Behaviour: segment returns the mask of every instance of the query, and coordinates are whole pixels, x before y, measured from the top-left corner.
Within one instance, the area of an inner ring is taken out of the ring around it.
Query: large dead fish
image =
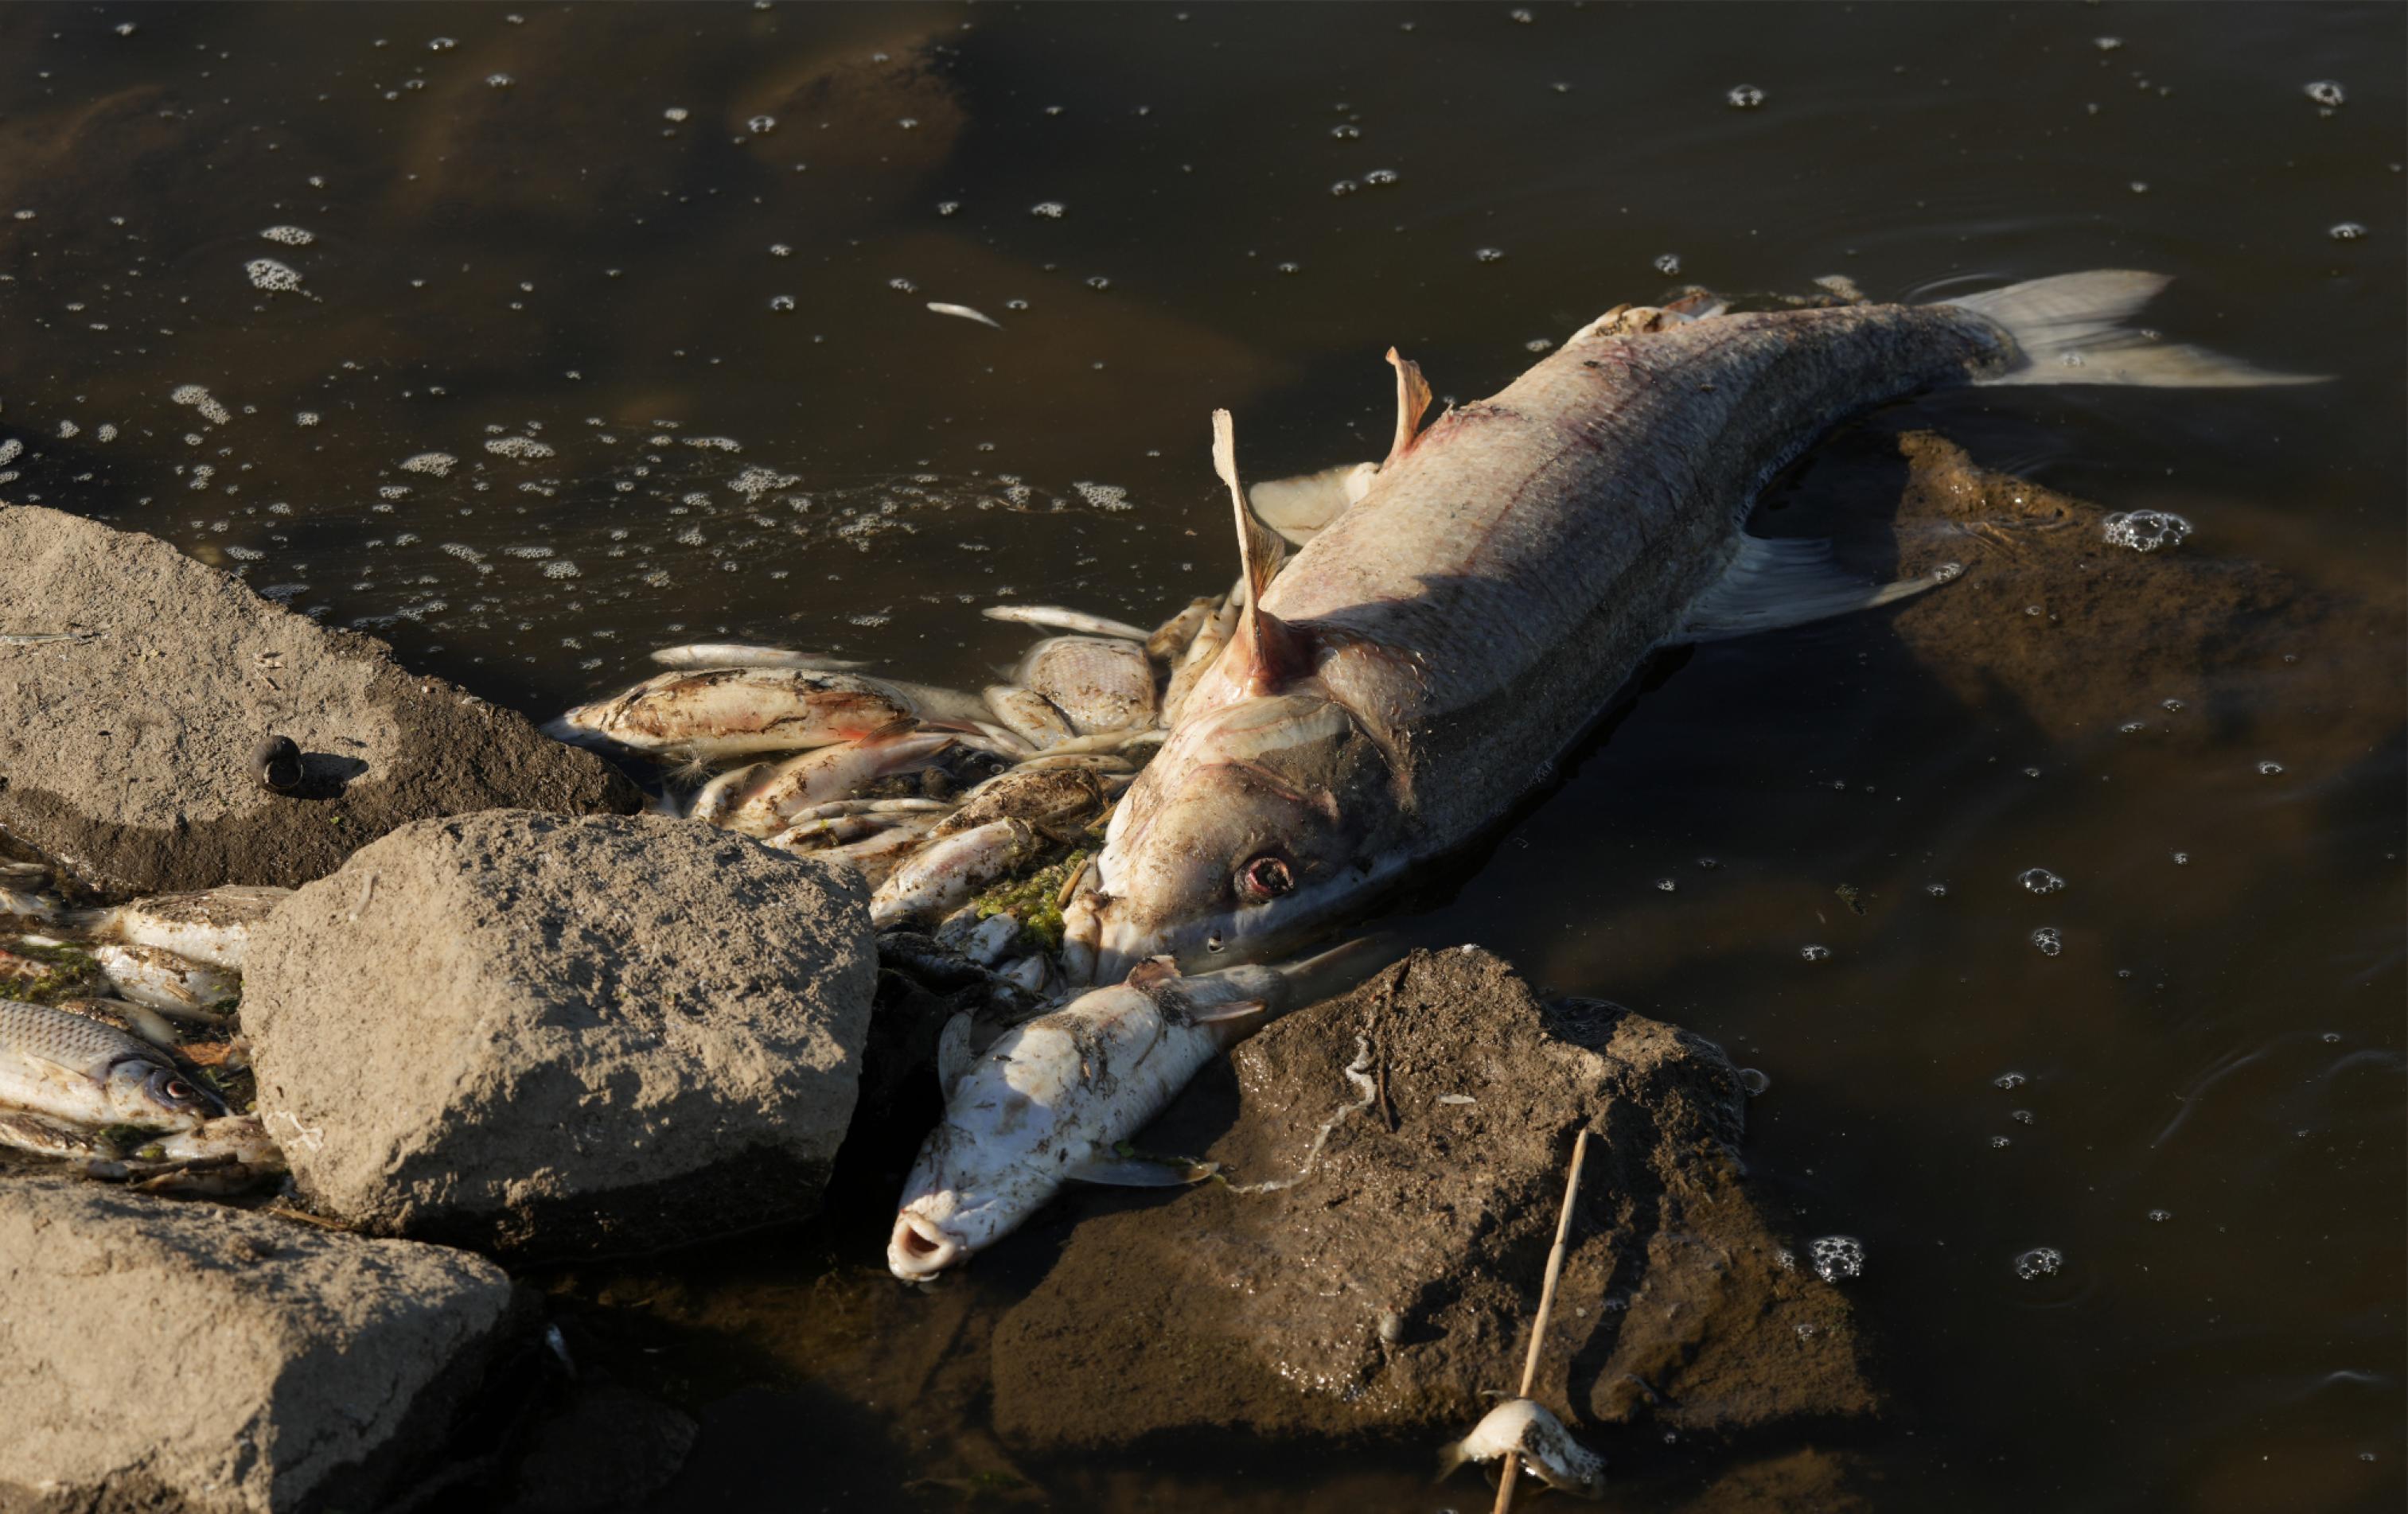
[[[1009,1030],[982,1055],[969,1054],[966,1015],[948,1024],[939,1048],[939,1075],[948,1092],[945,1118],[926,1140],[907,1181],[888,1250],[890,1270],[906,1280],[926,1278],[960,1263],[1016,1227],[1070,1179],[1149,1185],[1187,1181],[1190,1176],[1169,1164],[1120,1158],[1113,1149],[1157,1115],[1211,1058],[1283,1012],[1336,993],[1378,965],[1388,952],[1378,943],[1354,942],[1289,967],[1249,965],[1183,978],[1167,959],[1142,964],[1122,982],[1087,993],[1065,1007]]]
[[[1655,648],[1797,623],[1886,602],[1938,579],[1870,587],[1836,572],[1820,543],[1756,539],[1741,528],[1767,478],[1841,418],[1916,390],[1969,382],[2226,386],[2303,381],[2130,332],[2122,323],[2167,282],[2152,273],[2102,271],[2061,276],[1928,306],[1865,306],[1694,318],[1666,309],[1616,307],[1502,391],[1419,428],[1430,396],[1415,366],[1396,356],[1398,419],[1389,456],[1351,504],[1359,475],[1339,470],[1318,495],[1334,515],[1280,573],[1283,542],[1244,503],[1226,414],[1216,417],[1215,464],[1234,500],[1249,595],[1226,649],[1180,695],[1171,736],[1114,813],[1093,895],[1074,903],[1068,964],[1108,983],[1137,962],[1168,951],[1184,963],[1263,957],[1364,904],[1411,865],[1465,844],[1534,786]],[[1311,511],[1288,499],[1283,525],[1303,536]]]

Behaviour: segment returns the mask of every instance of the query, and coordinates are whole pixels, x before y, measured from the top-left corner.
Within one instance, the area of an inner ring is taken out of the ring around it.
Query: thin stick
[[[1533,1388],[1560,1275],[1585,1154],[1587,1131],[1584,1129],[1577,1136],[1555,1238],[1546,1263],[1541,1297],[1525,1364],[1518,1397],[1527,1398]],[[1501,1476],[1492,1514],[1510,1514],[1520,1469],[1519,1452],[1508,1451],[1503,1459]]]

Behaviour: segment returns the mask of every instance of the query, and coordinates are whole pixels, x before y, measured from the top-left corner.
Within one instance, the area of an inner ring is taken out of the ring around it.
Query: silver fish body
[[[877,778],[921,768],[955,739],[950,733],[898,729],[885,731],[858,741],[816,749],[770,767],[724,807],[722,826],[763,838],[786,830],[799,812],[851,795],[859,787]]]
[[[1277,1016],[1342,989],[1385,960],[1386,947],[1357,941],[1289,966],[1247,965],[1182,977],[1166,958],[1141,964],[1123,981],[1086,993],[1066,1006],[1009,1030],[973,1061],[949,1070],[946,1114],[925,1141],[906,1182],[888,1251],[889,1267],[899,1278],[923,1278],[958,1264],[1019,1225],[1083,1167],[1103,1159],[1161,1112],[1207,1061]]]
[[[900,864],[874,891],[870,903],[871,922],[876,929],[941,918],[986,888],[1004,879],[1043,850],[1043,840],[1031,826],[1016,819],[1003,818],[933,840]]]
[[[93,1128],[122,1124],[163,1130],[191,1129],[222,1111],[215,1099],[194,1084],[160,1050],[101,1022],[49,1007],[12,1001],[0,1001],[0,1105]]]
[[[2156,276],[2108,271],[2039,281],[1938,306],[1862,306],[1693,319],[1669,311],[1620,308],[1582,330],[1494,397],[1455,408],[1416,433],[1427,389],[1400,359],[1398,442],[1362,494],[1278,571],[1268,529],[1240,517],[1255,596],[1208,672],[1174,691],[1177,721],[1168,742],[1116,810],[1099,864],[1100,901],[1084,916],[1099,981],[1153,954],[1262,956],[1359,907],[1408,866],[1464,845],[1535,785],[1654,649],[1677,636],[1750,543],[1741,527],[1764,480],[1839,419],[1897,395],[1956,382],[2084,381],[2198,385],[2290,381],[2187,349],[2120,336],[2118,323],[2165,282]]]

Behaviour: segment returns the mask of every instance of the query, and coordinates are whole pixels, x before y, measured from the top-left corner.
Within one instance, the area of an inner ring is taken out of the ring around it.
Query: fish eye
[[[1290,865],[1283,859],[1271,853],[1254,857],[1240,867],[1238,877],[1238,893],[1246,902],[1258,903],[1283,896],[1292,892],[1295,886],[1294,875]]]

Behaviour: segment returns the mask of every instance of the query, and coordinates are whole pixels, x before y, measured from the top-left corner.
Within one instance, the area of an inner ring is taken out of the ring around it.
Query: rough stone
[[[1236,1050],[1233,1074],[1211,1069],[1135,1143],[1142,1150],[1201,1154],[1226,1165],[1230,1182],[1145,1198],[1090,1191],[1068,1200],[1069,1233],[1046,1278],[996,1329],[993,1354],[995,1424],[1007,1443],[1042,1455],[1181,1431],[1241,1429],[1268,1437],[1460,1436],[1518,1379],[1575,1132],[1595,1132],[1535,1395],[1604,1453],[1670,1432],[1734,1437],[1861,1415],[1875,1408],[1844,1293],[1804,1269],[1744,1181],[1737,1157],[1744,1097],[1721,1050],[1687,1033],[1594,1000],[1544,1008],[1501,960],[1469,949],[1413,957],[1344,997],[1286,1018]],[[1317,1132],[1362,1095],[1348,1068],[1373,1084],[1307,1164]],[[1612,1434],[1644,1422],[1651,1436]]]
[[[399,668],[381,643],[294,615],[161,541],[45,507],[0,507],[0,634],[75,633],[74,639],[0,646],[0,705],[12,714],[0,735],[0,829],[56,860],[92,889],[117,895],[199,889],[233,882],[294,886],[332,871],[356,848],[410,821],[508,806],[571,812],[634,810],[641,795],[598,756],[548,739],[521,716]],[[269,792],[251,766],[261,739],[272,733],[293,737],[303,752],[304,782],[291,796]]]
[[[247,960],[244,1023],[253,1041],[260,1113],[287,1152],[301,1190],[325,1211],[369,1229],[545,1256],[655,1249],[810,1214],[853,1112],[877,967],[863,882],[853,871],[682,821],[497,811],[405,826],[285,902],[254,936]]]
[[[492,1367],[522,1341],[535,1316],[498,1266],[462,1252],[404,1241],[368,1239],[207,1203],[179,1203],[70,1179],[35,1178],[0,1184],[0,1510],[34,1511],[366,1509],[384,1507],[414,1484]]]

